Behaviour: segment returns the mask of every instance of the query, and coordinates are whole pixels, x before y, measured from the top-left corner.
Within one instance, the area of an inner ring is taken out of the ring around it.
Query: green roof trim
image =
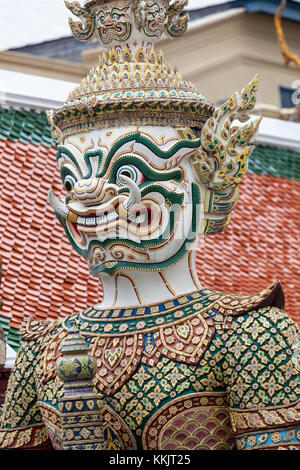
[[[49,147],[56,147],[55,141],[52,138],[50,129],[45,112],[28,111],[26,110],[6,109],[0,107],[0,140],[9,140],[13,142],[21,142],[25,144],[31,143],[37,146],[42,145]]]
[[[10,324],[10,319],[6,317],[2,316],[0,316],[0,325],[3,329],[6,339],[7,343],[17,352],[20,346],[21,340],[20,332],[19,329],[11,327]]]
[[[257,146],[250,157],[249,162],[248,173],[252,174],[272,176],[296,180],[300,181],[300,153],[284,149],[261,146]]]

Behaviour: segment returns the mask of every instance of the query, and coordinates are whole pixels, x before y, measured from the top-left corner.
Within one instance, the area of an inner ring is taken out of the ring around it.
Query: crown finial
[[[69,19],[70,28],[75,38],[81,41],[90,40],[97,38],[102,46],[110,48],[118,44],[122,45],[126,42],[133,43],[137,41],[148,41],[155,42],[160,39],[165,35],[178,36],[182,34],[186,31],[190,15],[186,14],[182,15],[183,10],[188,5],[188,0],[149,0],[87,0],[82,7],[78,1],[73,2],[65,1],[67,7],[80,21]]]
[[[166,34],[177,36],[184,33],[187,27],[189,17],[183,11],[189,0],[87,0],[83,5],[78,2],[65,2],[67,7],[80,21],[69,20],[74,37],[80,40],[91,40],[97,37],[106,50],[100,56],[99,63],[69,95],[62,108],[47,114],[54,138],[61,144],[67,136],[93,129],[100,129],[118,126],[141,125],[172,126],[177,128],[192,127],[201,129],[204,123],[212,114],[214,106],[201,95],[193,84],[183,79],[181,75],[170,66],[165,64],[163,54],[155,48],[155,44]]]

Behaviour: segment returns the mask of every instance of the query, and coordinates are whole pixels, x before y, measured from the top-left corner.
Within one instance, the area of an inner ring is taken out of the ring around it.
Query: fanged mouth
[[[119,238],[131,240],[139,243],[143,240],[153,239],[159,237],[161,230],[165,228],[168,221],[166,214],[166,209],[151,200],[146,200],[129,213],[126,214],[118,213],[118,205],[108,207],[100,213],[96,209],[91,210],[84,214],[73,212],[74,217],[69,217],[66,222],[69,231],[76,243],[86,250],[89,242],[95,239],[102,241],[113,238]]]
[[[112,222],[119,220],[121,218],[125,219],[125,217],[122,217],[114,210],[110,212],[105,212],[99,216],[95,213],[91,213],[87,216],[78,216],[76,224],[80,230],[101,229],[101,227],[105,227]],[[133,224],[137,226],[146,226],[151,224],[152,214],[151,209],[146,208],[136,211],[127,216],[127,224]]]
[[[122,28],[119,26],[112,24],[108,24],[103,26],[103,32],[104,34],[109,33],[114,31],[118,33],[122,32]]]
[[[157,28],[162,28],[160,27],[164,26],[164,20],[155,20],[150,23],[152,29]]]

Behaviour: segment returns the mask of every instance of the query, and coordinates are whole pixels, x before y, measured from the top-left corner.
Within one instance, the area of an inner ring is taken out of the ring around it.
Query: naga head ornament
[[[174,265],[187,254],[199,236],[223,231],[227,226],[238,198],[238,186],[247,169],[247,161],[254,147],[249,144],[256,134],[260,120],[249,118],[249,111],[256,105],[257,77],[239,94],[235,94],[218,109],[198,92],[192,83],[186,81],[170,66],[165,64],[162,52],[156,50],[155,43],[165,35],[175,37],[184,33],[188,25],[188,15],[183,12],[188,0],[88,0],[83,6],[76,2],[66,2],[66,6],[78,19],[69,21],[74,36],[79,40],[91,40],[97,37],[106,50],[100,56],[99,63],[71,93],[62,107],[48,113],[48,119],[58,144],[57,161],[67,196],[64,202],[49,192],[49,200],[70,241],[78,253],[85,257],[94,276],[104,272],[111,274],[120,269],[140,269],[146,271],[164,270]]]

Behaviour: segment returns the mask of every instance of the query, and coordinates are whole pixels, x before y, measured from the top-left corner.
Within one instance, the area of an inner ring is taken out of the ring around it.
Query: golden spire
[[[286,41],[281,22],[281,15],[287,4],[287,0],[282,0],[280,5],[277,11],[274,19],[277,33],[277,35],[280,47],[283,57],[284,57],[285,65],[289,65],[289,62],[293,62],[298,66],[296,67],[300,68],[300,58],[298,57],[290,51]]]

